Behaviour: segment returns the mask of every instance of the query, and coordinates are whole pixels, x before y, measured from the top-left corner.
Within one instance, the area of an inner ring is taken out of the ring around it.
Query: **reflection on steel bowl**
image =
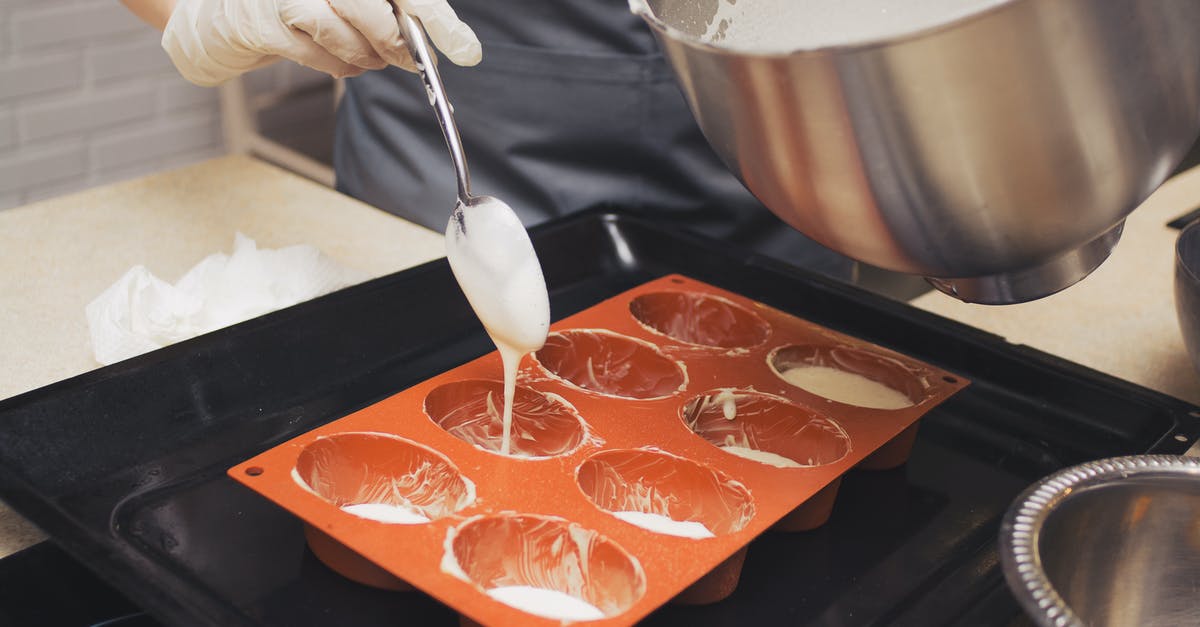
[[[1194,221],[1182,230],[1176,242],[1176,259],[1174,275],[1174,297],[1178,322],[1189,355],[1194,368],[1200,374],[1200,221]]]
[[[1000,550],[1004,574],[1020,605],[1035,622],[1045,627],[1192,625],[1200,623],[1200,596],[1194,592],[1200,572],[1200,459],[1165,455],[1145,455],[1098,460],[1060,471],[1024,492],[1009,509],[1001,527]]]

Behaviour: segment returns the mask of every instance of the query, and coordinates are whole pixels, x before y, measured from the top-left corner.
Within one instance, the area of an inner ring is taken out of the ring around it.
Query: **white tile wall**
[[[40,51],[36,53],[8,53],[0,62],[0,103],[15,103],[19,98],[83,86],[84,81],[81,55],[76,51],[55,52],[48,51]],[[0,24],[0,26],[12,26],[7,24]],[[0,11],[5,10],[0,4]]]
[[[169,110],[179,110],[199,107],[214,108],[219,98],[218,90],[204,87],[200,87],[185,81],[179,80],[172,74],[158,81],[157,89],[159,96],[159,106]]]
[[[160,33],[132,16],[117,0],[0,0],[0,209],[198,161],[223,153],[217,89],[193,86],[178,76],[159,44]],[[254,72],[248,83],[256,90],[285,89],[327,79],[320,74],[285,62]]]
[[[0,108],[0,151],[16,143],[16,133],[13,119],[14,117],[10,111]]]
[[[81,44],[93,42],[103,42],[115,35],[135,35],[144,28],[141,22],[130,12],[123,10],[110,0],[61,1],[50,1],[27,6],[17,6],[10,18],[13,49],[18,52],[44,46],[68,46],[77,47]]]
[[[174,71],[169,58],[161,47],[157,31],[152,39],[144,40],[140,37],[127,44],[116,44],[92,47],[85,54],[85,66],[92,81],[99,84],[121,78],[142,76]]]
[[[139,125],[135,128],[106,130],[96,135],[89,144],[91,163],[101,164],[103,169],[115,169],[133,165],[148,159],[157,160],[184,152],[199,151],[211,147],[214,131],[218,124],[217,116],[207,109],[183,114],[174,114],[170,118]]]
[[[18,125],[21,129],[21,136],[32,143],[47,138],[62,135],[75,135],[92,131],[97,131],[153,116],[156,105],[153,84],[136,83],[131,85],[97,89],[89,93],[74,94],[55,97],[40,106],[31,106],[23,108],[18,117]]]
[[[32,147],[6,155],[0,156],[0,193],[8,193],[17,192],[50,182],[68,179],[84,179],[87,170],[86,147],[83,140],[76,138],[57,145]]]

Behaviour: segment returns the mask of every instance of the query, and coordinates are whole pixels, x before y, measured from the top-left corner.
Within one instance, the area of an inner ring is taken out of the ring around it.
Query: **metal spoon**
[[[452,269],[489,334],[503,353],[502,343],[525,352],[539,349],[545,340],[549,324],[549,305],[544,278],[528,233],[511,207],[497,197],[472,195],[466,159],[451,107],[422,26],[411,16],[399,11],[398,18],[402,33],[424,84],[451,155],[458,185],[458,198],[446,231],[447,253]]]

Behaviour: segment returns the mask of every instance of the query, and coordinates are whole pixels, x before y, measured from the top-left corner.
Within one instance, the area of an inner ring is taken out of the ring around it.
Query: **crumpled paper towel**
[[[251,238],[237,232],[232,254],[215,253],[202,260],[173,285],[158,278],[142,265],[135,266],[85,307],[94,356],[99,363],[107,365],[204,333],[255,317],[360,282],[367,277],[362,273],[339,265],[310,245],[298,245],[277,249],[259,249]]]

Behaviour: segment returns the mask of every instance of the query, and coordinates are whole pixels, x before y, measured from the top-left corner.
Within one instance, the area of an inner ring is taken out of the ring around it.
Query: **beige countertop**
[[[1171,178],[1127,218],[1123,236],[1108,260],[1087,278],[1063,292],[1029,303],[997,307],[966,304],[938,293],[928,293],[911,301],[915,306],[1005,337],[1009,342],[1026,345],[1193,403],[1200,404],[1200,378],[1191,366],[1177,322],[1173,298],[1174,247],[1178,232],[1165,224],[1200,205],[1200,166]]]
[[[360,269],[374,278],[442,255],[442,237],[271,166],[245,157],[225,157],[173,172],[104,187],[0,213],[0,355],[0,399],[93,369],[83,306],[130,268],[138,263],[171,282],[206,255],[231,249],[235,231],[240,231],[271,248],[300,243],[312,244],[344,265]],[[1108,373],[1192,402],[1200,403],[1200,380],[1190,367],[1175,320],[1172,291],[1174,233],[1164,223],[1200,202],[1200,167],[1172,179],[1130,217],[1117,252],[1090,278],[1061,294],[1029,304],[1002,307],[968,306],[934,292],[914,300],[915,305]],[[0,558],[42,539],[41,532],[0,504]]]

